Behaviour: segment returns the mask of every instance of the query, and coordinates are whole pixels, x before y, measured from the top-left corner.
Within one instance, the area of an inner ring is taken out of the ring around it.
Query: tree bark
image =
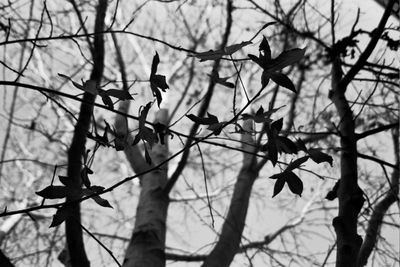
[[[223,225],[222,230],[217,243],[214,248],[204,262],[202,266],[205,267],[222,267],[229,266],[239,249],[248,209],[252,187],[256,178],[258,177],[257,162],[254,156],[251,154],[244,153],[243,164],[238,176],[231,201],[228,213]],[[254,139],[250,133],[246,133],[242,135],[242,149],[251,153],[255,151]],[[243,126],[244,129],[251,132],[252,126],[252,121],[246,120]]]

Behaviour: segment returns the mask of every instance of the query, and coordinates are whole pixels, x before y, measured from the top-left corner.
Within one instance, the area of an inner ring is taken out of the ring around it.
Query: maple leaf
[[[249,58],[260,66],[263,70],[261,78],[261,83],[263,88],[268,85],[270,79],[272,79],[275,83],[292,91],[296,93],[295,87],[290,79],[286,75],[281,73],[282,69],[297,62],[304,57],[305,49],[296,48],[290,50],[284,51],[277,57],[273,59],[271,55],[271,50],[268,42],[266,38],[264,37],[259,47],[260,52],[258,57],[254,55],[248,54]]]

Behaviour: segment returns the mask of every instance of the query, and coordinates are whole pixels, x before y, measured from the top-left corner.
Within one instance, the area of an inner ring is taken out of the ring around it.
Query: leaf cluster
[[[164,146],[164,141],[166,136],[169,132],[167,126],[159,122],[153,124],[153,129],[146,126],[146,120],[150,109],[153,103],[149,102],[148,104],[141,109],[139,117],[139,127],[138,132],[135,137],[132,144],[133,146],[137,144],[142,140],[146,144],[144,145],[145,155],[146,163],[151,164],[152,162],[146,143],[151,150],[154,144],[159,143]]]
[[[248,55],[250,59],[261,67],[263,71],[261,78],[261,84],[263,88],[267,86],[271,78],[276,84],[277,84],[290,90],[291,91],[296,93],[296,89],[292,82],[285,74],[281,73],[282,69],[288,66],[295,64],[303,58],[305,53],[305,49],[295,48],[290,50],[284,51],[276,58],[272,58],[270,46],[266,38],[264,36],[259,48],[259,57],[251,54]]]
[[[299,158],[289,163],[285,170],[280,173],[272,175],[270,178],[276,180],[274,187],[273,196],[274,197],[279,194],[282,190],[286,182],[291,192],[300,196],[303,191],[303,183],[299,177],[293,172],[296,169],[300,168],[303,163],[310,159],[319,164],[319,163],[328,162],[332,166],[333,162],[333,158],[329,155],[317,149],[313,148],[306,148],[304,143],[300,138],[295,142],[291,141],[290,139],[276,134],[275,139],[269,139],[267,144],[268,152],[268,156],[271,157],[269,153],[277,153],[280,147],[282,152],[296,154],[300,151],[304,151],[307,155]],[[280,133],[276,130],[280,127],[279,119],[273,127],[271,123],[271,131],[274,135],[275,132]],[[276,147],[276,150],[271,149],[270,147]],[[275,158],[270,160],[274,163]],[[268,143],[272,143],[272,145],[268,145]]]
[[[117,98],[117,99],[122,101],[127,100],[133,100],[133,99],[132,95],[128,92],[123,90],[117,89],[111,89],[105,90],[96,85],[96,82],[93,80],[82,81],[82,85],[72,80],[72,78],[66,75],[62,74],[59,73],[58,75],[66,79],[70,80],[75,87],[87,93],[94,95],[94,96],[99,95],[102,99],[103,103],[111,109],[113,110],[114,108],[114,104],[111,98],[112,97]]]
[[[68,197],[72,197],[75,199],[87,196],[94,195],[90,197],[100,206],[104,207],[113,208],[109,202],[109,201],[95,194],[102,192],[105,188],[101,186],[97,186],[93,185],[88,188],[76,188],[68,185],[69,177],[59,176],[59,180],[64,185],[51,185],[35,193],[46,199],[60,199]],[[71,208],[71,204],[67,203],[58,208],[56,212],[53,217],[50,227],[54,227],[59,225],[74,214]]]
[[[216,116],[212,114],[207,112],[207,116],[209,117],[204,117],[202,118],[197,116],[193,114],[186,115],[186,117],[187,117],[194,122],[200,125],[208,125],[207,129],[214,132],[213,133],[213,134],[218,135],[220,134],[223,128],[227,121],[219,122],[219,120]]]

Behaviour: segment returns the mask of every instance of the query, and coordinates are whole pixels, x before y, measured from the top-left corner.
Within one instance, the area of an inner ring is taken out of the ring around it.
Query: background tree
[[[317,1],[146,1],[133,3],[121,1],[31,1],[25,2],[11,1],[1,5],[2,99],[3,140],[0,169],[1,199],[4,209],[0,223],[0,266],[114,266],[231,266],[391,266],[399,262],[398,229],[399,223],[399,192],[399,64],[394,59],[400,43],[396,1],[368,2],[368,7],[333,1],[328,4]]]

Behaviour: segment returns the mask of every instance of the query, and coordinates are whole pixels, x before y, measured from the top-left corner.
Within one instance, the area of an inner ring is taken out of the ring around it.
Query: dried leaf
[[[111,109],[114,110],[114,105],[111,99],[108,95],[105,94],[101,94],[101,96],[103,103]]]
[[[191,57],[195,57],[200,59],[200,62],[203,62],[209,60],[216,60],[220,58],[224,55],[224,52],[222,50],[218,50],[214,51],[215,50],[209,50],[209,51],[197,53],[198,54],[188,55]]]
[[[153,126],[155,133],[158,137],[160,141],[160,142],[162,145],[166,142],[164,140],[168,130],[167,126],[159,122],[158,122],[154,124],[153,125]]]
[[[222,77],[224,78],[219,77],[218,73],[217,73],[214,75],[207,74],[210,78],[211,76],[212,81],[217,82],[215,83],[220,84],[226,87],[230,88],[234,88],[236,86],[232,83],[227,81],[230,77]]]
[[[274,166],[276,165],[278,158],[278,152],[274,138],[270,138],[267,143],[261,147],[261,151],[266,151],[267,153],[268,158]]]
[[[150,77],[150,87],[152,91],[153,96],[156,98],[158,106],[159,108],[162,101],[162,96],[160,90],[164,91],[169,88],[169,87],[166,82],[166,77],[162,75],[156,74],[158,66],[160,62],[159,56],[157,52],[153,58]]]
[[[81,174],[81,178],[83,182],[83,183],[88,189],[91,185],[91,184],[90,180],[88,176],[88,172],[90,175],[91,170],[85,166],[84,167],[83,169],[82,167]]]
[[[104,207],[113,208],[110,204],[108,200],[101,198],[103,197],[98,196],[95,196],[91,197],[97,204]]]
[[[260,58],[254,55],[250,54],[248,54],[248,56],[252,61],[256,63],[262,67]]]
[[[238,44],[231,45],[224,48],[224,54],[227,55],[231,55],[236,52],[243,48],[244,47],[250,44],[252,44],[253,43],[249,41],[245,41]]]
[[[283,126],[283,118],[281,118],[275,121],[271,124],[271,130],[275,130],[277,134],[278,133],[281,131],[281,130]]]
[[[288,89],[293,92],[296,93],[296,90],[294,85],[290,79],[285,75],[281,73],[275,72],[271,72],[270,74],[269,72],[269,77],[277,84]]]
[[[150,87],[152,91],[153,96],[156,98],[157,104],[159,108],[162,101],[162,97],[161,93],[157,87],[153,82],[151,82]]]
[[[94,193],[98,193],[104,191],[105,188],[102,186],[94,185],[89,188],[90,192],[90,194]]]
[[[338,189],[340,185],[340,180],[338,180],[335,184],[333,188],[328,192],[325,198],[328,200],[332,201],[337,198],[337,195]]]
[[[295,154],[298,152],[297,147],[294,142],[292,142],[289,138],[282,136],[278,136],[276,140],[277,146],[279,152],[284,152],[290,154]]]
[[[303,183],[299,177],[297,175],[290,171],[291,172],[285,172],[285,178],[291,192],[300,196],[302,196],[301,195],[303,191]]]
[[[60,181],[62,184],[67,186],[68,185],[70,181],[69,177],[65,176],[58,176]]]
[[[272,197],[274,197],[279,194],[282,190],[284,186],[285,182],[285,179],[283,177],[279,177],[276,181],[274,186],[273,195]]]
[[[160,62],[159,56],[157,52],[156,52],[155,56],[153,58],[151,69],[151,75],[152,75],[156,74],[158,66],[158,65]]]
[[[156,74],[155,76],[154,74],[150,80],[156,87],[161,89],[161,90],[165,92],[165,90],[169,88],[168,84],[166,82],[166,77],[164,75],[160,75]]]
[[[129,92],[127,91],[115,89],[109,89],[104,92],[109,96],[111,96],[123,101],[124,100],[132,100],[133,98]]]
[[[201,125],[209,125],[214,124],[219,122],[218,118],[215,116],[209,113],[208,114],[208,118],[201,118],[193,114],[186,115],[186,117],[187,117],[194,122]]]
[[[320,163],[324,162],[328,162],[332,167],[333,165],[333,158],[329,155],[325,153],[324,153],[319,150],[313,148],[309,148],[311,149],[308,149],[308,154],[309,154],[311,159],[315,162],[319,164]]]
[[[285,170],[286,171],[291,171],[297,168],[298,168],[309,159],[309,156],[304,156],[302,157],[301,157],[295,160],[289,164]]]
[[[251,43],[250,41],[246,41],[238,44],[234,44],[226,47],[224,49],[212,50],[207,51],[189,55],[190,57],[194,57],[199,58],[201,62],[209,60],[216,60],[222,58],[223,56],[230,55],[238,51]]]
[[[36,192],[36,194],[44,198],[49,199],[55,199],[64,198],[66,197],[69,190],[68,189],[66,186],[59,186],[51,185],[47,187],[40,191]]]
[[[144,146],[145,154],[145,158],[146,162],[150,165],[152,164],[152,160],[148,151],[148,150],[146,146]]]
[[[215,123],[208,126],[207,128],[208,130],[213,131],[213,132],[215,135],[219,135],[220,134],[222,130],[224,125],[227,122],[218,122],[220,123]]]
[[[261,82],[262,88],[266,87],[268,84],[271,77],[271,73],[269,72],[263,71],[262,75],[261,76]]]
[[[305,145],[305,144],[302,139],[300,139],[300,138],[296,140],[296,145],[299,151],[302,151],[307,152],[308,150]]]
[[[269,177],[271,179],[278,179],[282,177],[283,177],[283,173],[277,173],[279,174],[275,174]]]
[[[153,131],[151,128],[145,126],[141,129],[140,130],[140,135],[141,139],[145,141],[146,141],[149,145],[151,149],[153,145],[158,142],[158,140],[157,136]]]
[[[270,61],[271,59],[271,50],[269,44],[267,40],[264,35],[262,42],[260,43],[259,50],[263,52],[263,55],[260,56],[260,60],[261,59],[264,61]]]
[[[305,49],[296,48],[294,49],[288,50],[281,53],[277,58],[273,59],[269,62],[267,64],[264,69],[269,72],[274,72],[282,70],[284,68],[297,62],[303,58],[305,53]]]
[[[69,206],[60,206],[62,207],[58,208],[56,212],[53,216],[52,222],[51,223],[49,227],[51,228],[59,225],[72,215],[71,212],[71,210]]]

